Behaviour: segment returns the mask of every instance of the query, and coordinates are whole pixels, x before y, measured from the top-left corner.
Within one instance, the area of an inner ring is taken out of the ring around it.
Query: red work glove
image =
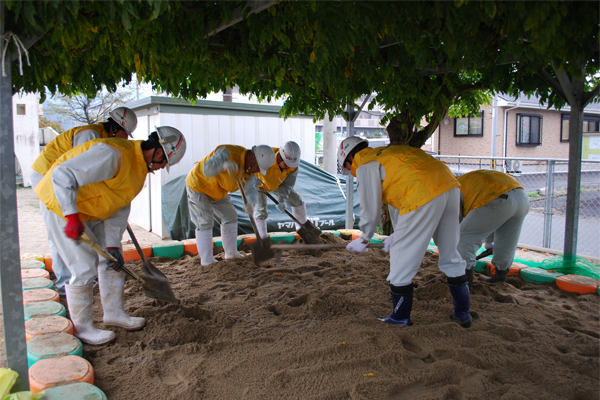
[[[70,239],[74,240],[78,240],[81,235],[84,231],[84,226],[79,218],[78,212],[77,214],[73,214],[65,216],[67,220],[67,224],[65,229],[65,233]]]

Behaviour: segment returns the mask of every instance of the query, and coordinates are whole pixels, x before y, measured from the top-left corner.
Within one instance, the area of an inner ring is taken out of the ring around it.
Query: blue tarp
[[[312,164],[301,161],[295,189],[301,196],[307,207],[308,216],[312,222],[322,230],[333,230],[345,228],[345,192],[346,178],[341,175],[333,175]],[[162,189],[162,208],[163,220],[172,239],[179,240],[194,237],[195,225],[190,221],[185,184],[185,174],[164,185]],[[269,203],[268,210],[268,232],[295,231],[295,226],[293,222],[286,214],[279,212],[271,201],[267,199]],[[236,192],[229,194],[238,214],[239,234],[254,233],[248,217],[243,209],[243,204],[240,193]],[[359,203],[356,188],[356,180],[354,180],[354,200],[355,228],[358,228]],[[213,230],[213,236],[220,236],[220,229],[216,220]]]

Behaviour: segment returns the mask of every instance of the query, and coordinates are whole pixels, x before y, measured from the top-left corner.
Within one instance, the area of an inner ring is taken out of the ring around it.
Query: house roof
[[[193,104],[185,100],[168,97],[154,96],[150,96],[125,104],[125,106],[133,110],[139,116],[150,115],[160,113],[183,114],[220,115],[249,116],[258,116],[278,118],[282,106],[217,101],[199,100]],[[314,118],[310,115],[299,115],[295,118]]]
[[[560,109],[553,107],[548,108],[546,104],[540,104],[540,98],[536,96],[528,96],[522,93],[517,98],[503,93],[498,93],[498,107],[514,107],[536,109],[566,112],[570,112],[571,108],[567,105]],[[589,114],[600,114],[600,103],[590,103],[584,108],[584,113]]]

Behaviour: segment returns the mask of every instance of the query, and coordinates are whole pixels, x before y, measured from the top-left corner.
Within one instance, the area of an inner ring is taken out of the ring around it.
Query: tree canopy
[[[485,97],[479,90],[486,89],[516,94],[520,91],[538,96],[551,105],[562,106],[564,101],[540,75],[540,70],[555,78],[558,71],[565,71],[571,76],[584,78],[588,89],[598,87],[598,11],[596,2],[549,1],[529,2],[483,1],[281,1],[264,11],[250,14],[247,2],[145,1],[7,1],[8,17],[6,29],[21,35],[43,35],[30,49],[31,67],[24,66],[24,76],[18,74],[18,63],[13,63],[14,90],[45,92],[45,88],[67,94],[95,94],[104,85],[113,91],[121,80],[130,81],[132,71],[159,90],[190,100],[237,85],[242,93],[255,95],[260,99],[288,96],[282,111],[284,117],[301,113],[323,116],[341,114],[359,98],[376,92],[375,102],[388,111],[389,132],[398,142],[418,146],[431,134],[452,105],[460,104],[463,112],[475,112]],[[244,12],[244,20],[218,32],[214,30],[237,11]],[[424,116],[430,124],[421,129],[420,122]]]

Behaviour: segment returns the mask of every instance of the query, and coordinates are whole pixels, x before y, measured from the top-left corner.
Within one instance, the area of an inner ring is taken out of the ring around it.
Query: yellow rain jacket
[[[465,174],[457,178],[461,186],[461,192],[464,198],[463,205],[463,217],[466,217],[467,214],[474,209],[484,206],[505,192],[518,188],[523,189],[519,182],[509,175],[502,172],[491,170],[477,170]]]
[[[188,187],[196,192],[205,194],[213,200],[219,201],[225,198],[228,194],[238,190],[238,186],[235,180],[231,177],[226,170],[212,177],[206,177],[203,173],[203,166],[214,154],[220,147],[226,147],[230,153],[228,161],[235,161],[240,165],[241,171],[241,183],[243,186],[250,175],[245,173],[244,169],[245,163],[245,156],[247,149],[241,146],[233,145],[220,145],[213,152],[197,163],[188,174],[186,178],[186,183]]]
[[[272,167],[269,168],[266,175],[263,175],[258,171],[257,176],[261,182],[263,187],[269,192],[278,189],[281,184],[285,181],[289,174],[296,170],[298,168],[290,168],[286,170],[281,170],[278,163],[277,158],[279,152],[279,148],[273,148],[275,155],[276,160]]]
[[[52,171],[59,165],[66,161],[84,153],[94,145],[100,143],[106,144],[120,151],[122,155],[121,162],[121,168],[118,173],[113,179],[82,186],[77,192],[77,207],[80,219],[84,221],[100,219],[105,220],[117,211],[130,204],[131,202],[143,188],[148,171],[141,147],[142,141],[129,141],[125,139],[113,138],[109,139],[95,139],[85,143],[69,151],[57,159],[54,164],[35,189],[36,194],[49,210],[64,218],[60,205],[55,196],[52,180]]]
[[[33,164],[31,168],[42,175],[45,175],[57,159],[68,151],[73,149],[73,139],[78,133],[84,130],[95,130],[100,136],[100,138],[109,138],[108,134],[105,130],[102,124],[97,124],[93,125],[90,125],[78,127],[66,131],[59,135],[44,147],[42,151]]]
[[[382,202],[398,209],[402,215],[416,210],[436,197],[459,185],[448,167],[420,149],[408,146],[397,145],[377,148],[367,148],[358,152],[353,159],[351,174],[356,176],[356,169],[369,162],[377,160],[385,169],[385,178],[382,184]]]

